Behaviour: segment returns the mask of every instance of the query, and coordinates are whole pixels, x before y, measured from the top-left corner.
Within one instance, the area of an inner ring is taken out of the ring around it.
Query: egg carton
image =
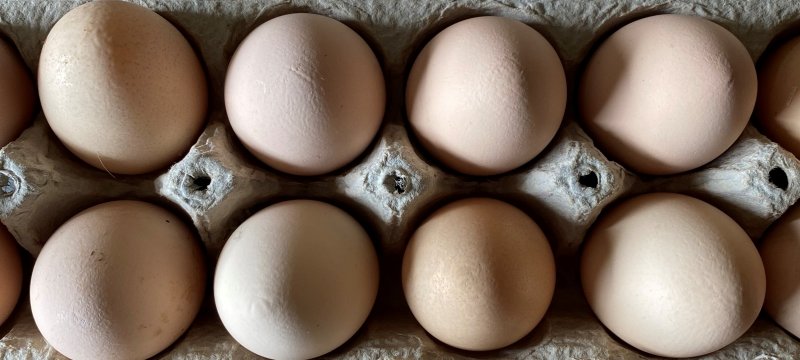
[[[206,248],[211,269],[229,234],[247,217],[268,204],[288,198],[314,198],[340,205],[359,219],[373,237],[381,262],[381,288],[375,308],[363,328],[347,343],[325,357],[354,359],[483,358],[525,358],[636,359],[649,357],[620,341],[599,323],[582,297],[577,274],[577,260],[583,236],[604,207],[619,198],[651,191],[673,191],[697,196],[725,210],[755,239],[800,197],[800,161],[749,126],[728,152],[698,170],[669,177],[639,177],[604,156],[578,124],[574,96],[583,62],[606,34],[634,19],[660,13],[695,14],[717,22],[738,36],[756,60],[775,37],[789,30],[800,18],[800,3],[790,0],[677,2],[624,0],[591,2],[557,1],[379,1],[213,1],[149,0],[137,2],[163,15],[185,33],[206,66],[209,86],[208,126],[186,156],[168,169],[140,176],[117,176],[83,164],[57,141],[41,113],[18,139],[0,150],[0,218],[23,247],[35,257],[58,226],[85,207],[113,199],[144,199],[173,209],[194,226]],[[227,64],[238,44],[254,28],[272,17],[295,12],[311,12],[330,16],[352,27],[368,41],[383,66],[387,89],[387,105],[382,130],[365,153],[344,168],[326,176],[298,177],[275,172],[248,154],[232,133],[224,108],[222,92]],[[419,147],[404,121],[404,84],[415,55],[435,33],[460,20],[479,15],[496,15],[524,21],[546,36],[563,60],[570,88],[570,100],[563,125],[548,148],[530,163],[508,174],[484,178],[460,175],[441,166]],[[558,286],[549,312],[533,332],[512,346],[496,351],[475,353],[456,350],[435,340],[417,324],[403,300],[399,270],[405,244],[414,227],[429,212],[448,201],[465,196],[491,196],[511,202],[529,213],[548,235],[558,262]],[[0,30],[14,42],[34,74],[43,43],[50,28],[62,15],[85,1],[51,2],[0,0]],[[258,359],[229,336],[215,313],[209,284],[205,305],[187,333],[155,358],[184,359]],[[704,358],[717,359],[800,358],[800,343],[763,315],[740,340]],[[0,356],[4,359],[63,358],[43,340],[32,319],[25,294],[14,314],[0,330]]]

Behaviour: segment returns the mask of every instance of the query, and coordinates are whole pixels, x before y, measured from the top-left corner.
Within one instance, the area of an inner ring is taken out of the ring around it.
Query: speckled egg
[[[30,286],[31,308],[36,325],[47,342],[60,353],[72,359],[145,359],[158,354],[179,338],[192,322],[199,309],[203,298],[206,275],[202,250],[193,231],[177,217],[163,208],[141,201],[114,201],[92,207],[76,215],[60,227],[47,241],[35,263]]]
[[[453,202],[434,212],[416,229],[408,243],[403,259],[402,278],[404,294],[412,313],[426,331],[442,342],[461,349],[482,351],[497,349],[512,344],[529,333],[542,319],[551,301],[555,286],[555,264],[549,243],[539,226],[523,212],[510,204],[497,200],[485,198],[471,198]]]
[[[141,174],[163,168],[178,160],[197,139],[205,122],[207,91],[204,71],[193,49],[178,29],[165,19],[147,8],[123,1],[93,1],[75,8],[62,17],[51,29],[43,46],[39,64],[38,79],[41,105],[49,125],[60,140],[73,154],[94,167],[117,174]]]

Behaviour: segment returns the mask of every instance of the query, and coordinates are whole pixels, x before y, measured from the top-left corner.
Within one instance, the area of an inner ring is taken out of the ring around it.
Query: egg
[[[50,127],[67,149],[87,163],[102,170],[120,174],[141,174],[161,169],[178,160],[197,139],[205,121],[207,90],[203,68],[189,43],[172,24],[151,10],[135,4],[119,1],[93,1],[69,11],[53,26],[44,43],[39,63],[38,82],[42,109]]]
[[[379,273],[377,256],[369,236],[356,220],[339,208],[323,202],[311,200],[289,200],[272,205],[251,216],[236,229],[225,244],[217,265],[214,281],[214,297],[219,315],[225,327],[235,340],[249,350],[261,356],[276,359],[307,359],[323,355],[335,349],[352,337],[365,321],[374,303],[378,291]]]
[[[764,306],[765,311],[782,327],[797,337],[800,337],[800,264],[798,260],[800,256],[800,207],[794,207],[784,214],[780,220],[772,226],[764,236],[760,248],[760,252],[766,273],[767,285]]]
[[[17,304],[21,292],[23,276],[20,256],[17,244],[13,237],[3,225],[0,225],[0,326],[7,320]]]
[[[765,60],[759,70],[758,76],[759,86],[756,108],[756,117],[761,128],[766,135],[794,154],[796,157],[800,157],[800,94],[797,90],[800,86],[800,37],[796,37],[781,46]]]
[[[587,301],[599,319],[610,331],[635,348],[657,356],[676,357],[692,357],[707,354],[722,348],[736,340],[753,324],[761,309],[765,293],[765,272],[756,247],[742,228],[723,212],[703,201],[684,195],[669,193],[652,193],[631,198],[604,212],[587,235],[581,261],[581,280]]]
[[[112,201],[89,208],[67,221],[46,242],[34,265],[30,287],[31,309],[36,325],[47,342],[60,353],[72,359],[145,359],[158,354],[179,338],[192,322],[200,307],[203,297],[206,277],[202,251],[193,231],[177,217],[161,207],[140,201]]]
[[[446,28],[427,43],[415,60],[408,79],[406,91],[406,107],[409,124],[420,144],[437,160],[446,166],[460,173],[479,176],[500,174],[515,169],[537,156],[555,136],[565,111],[567,94],[565,74],[557,53],[544,37],[532,28],[518,21],[494,16],[486,16],[464,20]]]
[[[19,136],[29,123],[32,116],[36,96],[33,84],[27,68],[12,44],[0,38],[0,147],[4,146]]]
[[[485,198],[470,198],[453,202],[435,211],[414,231],[405,251],[402,267],[402,284],[406,300],[414,316],[424,329],[437,339],[449,345],[466,350],[493,350],[512,344],[530,332],[542,319],[551,301],[555,286],[555,267],[553,254],[547,239],[537,224],[523,212],[510,204],[497,200]]]
[[[620,28],[603,42],[589,60],[580,83],[578,104],[583,123],[592,137],[610,158],[639,173],[653,175],[669,175],[691,170],[710,162],[729,148],[742,133],[754,108],[757,88],[756,71],[747,49],[732,33],[712,22],[695,16],[667,14],[643,18]]]
[[[279,171],[300,176],[320,175],[336,170],[351,162],[366,150],[380,127],[385,107],[385,85],[380,65],[367,43],[354,31],[336,20],[317,14],[298,13],[276,17],[257,27],[241,43],[230,60],[225,81],[225,105],[232,128],[246,149],[262,162]]]

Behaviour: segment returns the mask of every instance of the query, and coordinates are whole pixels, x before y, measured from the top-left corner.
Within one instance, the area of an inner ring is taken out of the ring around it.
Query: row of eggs
[[[581,270],[586,296],[601,321],[626,342],[645,351],[666,356],[693,356],[716,350],[737,338],[753,323],[765,294],[764,267],[749,239],[733,221],[710,205],[680,195],[652,194],[626,201],[602,217],[588,237]],[[178,159],[195,140],[204,123],[207,91],[201,64],[180,32],[150,10],[131,4],[110,1],[86,4],[68,13],[55,25],[43,47],[38,74],[40,99],[48,123],[68,149],[88,163],[114,173],[135,174],[157,170]],[[585,127],[612,158],[641,173],[661,175],[691,170],[720,155],[742,132],[756,101],[756,71],[743,45],[722,27],[698,18],[664,14],[636,21],[612,34],[592,56],[583,75],[579,103]],[[73,358],[149,357],[164,349],[186,329],[199,308],[205,282],[201,252],[189,229],[165,210],[140,202],[115,202],[98,206],[76,216],[54,234],[37,261],[31,283],[31,303],[39,330],[56,349]],[[299,200],[272,205],[240,226],[227,243],[215,273],[215,301],[227,330],[248,349],[268,357],[314,357],[338,347],[360,327],[372,307],[377,289],[377,258],[367,235],[349,215],[325,203]],[[384,112],[385,92],[380,66],[366,43],[345,25],[319,15],[293,14],[269,20],[246,37],[231,60],[225,86],[226,109],[235,133],[250,152],[276,170],[298,175],[324,174],[346,165],[366,149],[378,130]],[[556,52],[538,32],[516,21],[484,16],[454,24],[433,38],[418,56],[408,78],[406,104],[410,128],[430,154],[451,169],[473,176],[507,172],[531,160],[548,144],[559,127],[566,105],[566,80]],[[511,205],[488,199],[468,199],[445,206],[423,223],[409,242],[403,266],[403,285],[411,311],[430,334],[453,346],[475,351],[506,346],[528,333],[542,319],[552,296],[556,271],[546,239],[533,221]],[[764,68],[759,112],[765,131],[792,151],[793,98],[791,61],[799,62],[800,48],[792,41]],[[796,281],[789,249],[798,235],[781,227],[783,245],[764,246],[763,256],[784,257],[784,261],[767,261],[767,277],[788,300]],[[21,109],[10,133],[19,134],[30,115],[34,94],[21,62],[8,55],[16,99],[3,109]],[[777,296],[767,297],[767,309],[783,326],[797,334],[795,310]],[[686,226],[674,228],[658,221],[667,218]],[[157,270],[156,262],[173,270]]]
[[[728,215],[699,199],[672,193],[651,193],[628,199],[605,211],[586,237],[581,262],[581,279],[586,299],[599,320],[622,340],[643,351],[660,356],[687,357],[712,353],[737,339],[752,325],[762,308],[794,336],[800,335],[800,264],[800,207],[790,212],[762,239],[761,256],[748,235]],[[199,311],[205,290],[206,274],[203,251],[191,228],[167,210],[143,201],[121,200],[96,205],[72,217],[52,235],[35,262],[30,285],[31,308],[36,325],[50,346],[71,359],[131,358],[144,359],[163,351],[186,331]],[[228,238],[214,271],[213,292],[218,315],[233,338],[252,352],[270,358],[312,358],[333,351],[352,337],[365,322],[375,302],[379,284],[379,260],[370,237],[357,220],[340,208],[321,201],[297,199],[271,204],[244,221]],[[549,307],[555,289],[556,267],[548,240],[534,220],[511,204],[488,198],[466,198],[444,205],[421,222],[410,238],[402,262],[402,286],[408,306],[422,327],[432,336],[455,348],[478,351],[499,349],[520,340],[537,326]],[[14,239],[4,230],[0,244],[0,322],[8,318],[21,292],[21,267]]]
[[[124,2],[104,1],[85,4],[67,13],[52,28],[43,46],[38,72],[40,102],[49,126],[70,151],[93,166],[117,174],[140,174],[160,169],[181,158],[203,129],[207,103],[207,86],[201,63],[182,34],[169,22],[146,8]],[[601,44],[586,66],[579,91],[579,108],[584,125],[606,154],[636,172],[654,175],[674,174],[697,168],[722,154],[742,133],[756,104],[757,82],[755,67],[745,47],[726,29],[702,18],[677,15],[658,15],[638,20],[616,31]],[[354,31],[336,20],[314,14],[292,14],[273,18],[250,32],[230,59],[225,82],[225,105],[232,129],[245,147],[257,158],[278,171],[298,175],[318,175],[337,170],[357,158],[371,143],[383,120],[386,92],[381,68],[368,44]],[[464,174],[481,176],[505,173],[532,160],[550,143],[561,123],[567,103],[566,78],[557,53],[543,36],[522,22],[496,17],[478,17],[452,24],[429,41],[416,58],[406,85],[407,120],[420,144],[444,166]],[[796,40],[777,53],[763,71],[759,116],[767,133],[789,149],[800,151],[800,134],[791,121],[800,110],[792,85],[797,81],[800,43]],[[3,108],[19,121],[5,120],[17,135],[30,115],[32,87],[18,64],[4,67],[9,104]],[[9,53],[2,60],[11,64]]]

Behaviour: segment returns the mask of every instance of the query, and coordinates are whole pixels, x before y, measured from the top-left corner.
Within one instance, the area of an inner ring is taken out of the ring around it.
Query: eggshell
[[[765,234],[760,247],[760,251],[766,274],[767,281],[766,296],[764,304],[764,309],[779,325],[797,337],[800,337],[800,260],[800,219],[800,207],[795,207],[788,212]]]
[[[491,175],[503,173],[523,165],[540,153],[553,138],[559,127],[565,111],[567,92],[564,71],[557,53],[544,37],[532,28],[516,20],[488,16],[468,19],[450,26],[435,36],[423,49],[415,61],[408,80],[406,92],[406,108],[411,128],[421,144],[430,154],[448,167],[465,174],[474,175]]]
[[[14,309],[18,301],[20,295],[22,283],[22,267],[18,247],[16,242],[12,236],[4,226],[0,224],[0,324],[4,323],[8,318]]]
[[[19,136],[29,123],[32,116],[36,94],[27,68],[12,44],[0,38],[0,147],[4,146]]]
[[[784,44],[768,57],[759,70],[759,93],[756,108],[758,123],[765,134],[798,157],[800,157],[800,94],[798,90],[800,86],[800,37],[796,37]]]
[[[581,264],[581,278],[585,295],[593,311],[604,325],[625,342],[641,350],[658,356],[677,357],[700,356],[722,348],[737,339],[753,324],[761,309],[765,292],[765,277],[764,268],[755,246],[741,227],[723,212],[700,200],[683,195],[668,193],[655,193],[638,196],[627,200],[603,214],[587,236]]]
[[[141,174],[162,168],[179,159],[196,140],[203,126],[207,102],[207,91],[204,72],[192,48],[180,32],[166,20],[151,10],[137,5],[120,1],[94,1],[75,8],[62,17],[51,30],[43,46],[39,66],[39,89],[42,108],[50,126],[57,136],[71,152],[94,167],[119,174]]]
[[[322,202],[309,200],[291,200],[272,205],[260,211],[241,224],[230,237],[221,252],[214,279],[214,296],[220,317],[226,329],[244,347],[261,356],[277,359],[306,359],[323,355],[345,343],[362,325],[370,312],[377,294],[379,277],[378,260],[369,236],[356,220],[339,208]]]
[[[35,263],[30,287],[31,307],[36,325],[48,343],[59,352],[72,359],[144,359],[155,355],[169,346],[188,328],[198,311],[203,297],[206,277],[202,251],[194,234],[178,217],[160,207],[139,201],[114,201],[92,207],[76,215],[59,228],[46,243]]]
[[[605,40],[591,57],[583,75],[579,91],[579,107],[585,128],[609,157],[640,173],[655,175],[675,174],[697,168],[716,158],[732,145],[743,131],[753,110],[757,88],[756,72],[751,58],[745,47],[735,36],[719,25],[699,17],[668,14],[648,17],[631,23],[618,30]]]
[[[281,16],[270,20],[253,30],[238,47],[229,64],[225,84],[225,104],[232,128],[247,149],[257,158],[279,171],[297,175],[319,175],[333,171],[352,161],[365,150],[375,136],[381,124],[385,105],[385,87],[380,65],[368,45],[357,33],[338,21],[321,15],[299,13]]]
[[[473,198],[453,202],[435,212],[423,222],[410,239],[403,259],[402,278],[405,297],[414,316],[430,335],[449,345],[466,350],[493,350],[512,344],[530,332],[543,317],[551,301],[555,285],[555,263],[548,241],[536,223],[519,209],[498,200],[483,198]]]

